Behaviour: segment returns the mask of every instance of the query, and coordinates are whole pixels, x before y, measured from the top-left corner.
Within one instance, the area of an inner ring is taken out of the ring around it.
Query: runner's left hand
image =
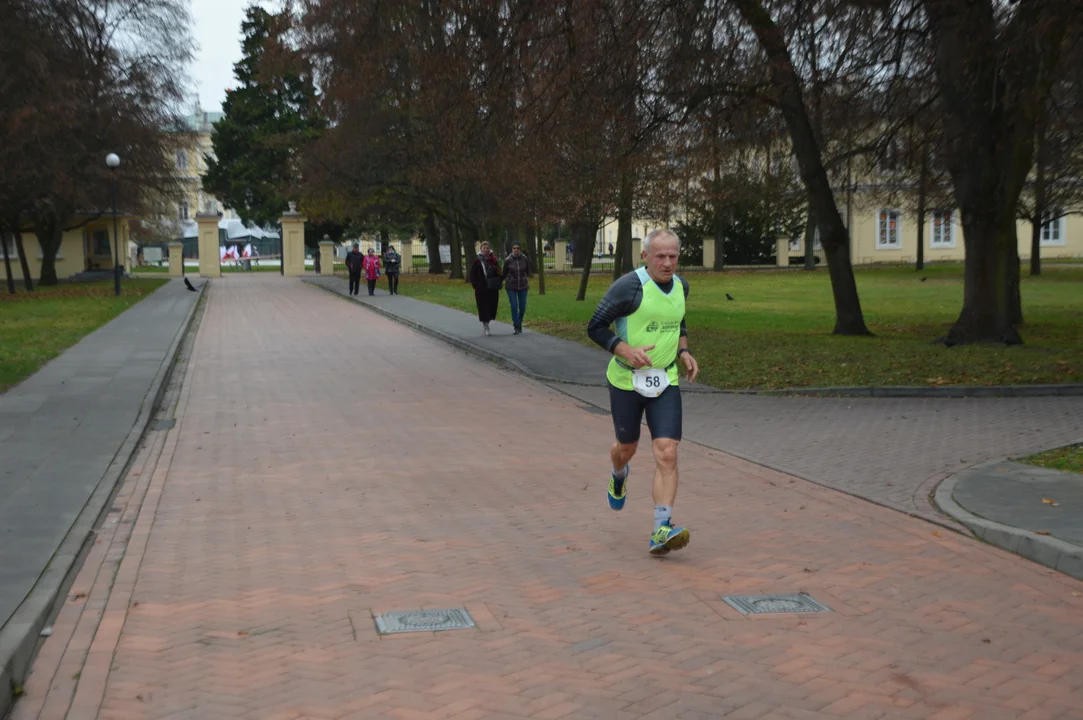
[[[689,351],[680,355],[690,384],[694,382],[699,372],[698,364]]]

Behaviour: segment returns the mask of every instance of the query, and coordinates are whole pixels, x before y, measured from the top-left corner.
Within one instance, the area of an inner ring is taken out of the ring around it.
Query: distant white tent
[[[262,228],[254,225],[247,226],[238,219],[229,219],[221,218],[218,225],[220,230],[225,230],[227,239],[231,241],[245,239],[251,240],[266,239],[280,239],[280,234],[274,230]],[[191,219],[182,222],[182,238],[187,239],[196,239],[198,235],[198,223]]]

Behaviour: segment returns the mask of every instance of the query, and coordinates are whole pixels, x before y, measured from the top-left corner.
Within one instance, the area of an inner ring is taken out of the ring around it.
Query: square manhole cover
[[[153,429],[157,431],[166,430],[173,428],[175,424],[175,418],[170,418],[168,419],[162,419],[156,422]]]
[[[761,614],[825,612],[831,612],[830,608],[820,603],[804,593],[789,594],[738,596],[727,596],[721,599],[744,615]]]
[[[375,617],[376,626],[379,634],[388,634],[412,632],[428,632],[474,628],[475,623],[464,607],[455,609],[435,609],[385,612]]]

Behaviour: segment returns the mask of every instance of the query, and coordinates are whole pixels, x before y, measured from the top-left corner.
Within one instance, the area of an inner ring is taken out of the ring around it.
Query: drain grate
[[[789,594],[738,596],[727,596],[721,599],[744,615],[761,614],[825,612],[831,612],[830,608],[820,603],[804,593]]]
[[[175,418],[170,418],[168,419],[163,419],[156,422],[153,427],[153,430],[158,431],[172,429],[175,425]]]
[[[443,609],[396,611],[383,613],[375,617],[377,631],[381,634],[388,634],[412,632],[429,632],[472,628],[477,627],[466,609],[462,608],[455,609]]]

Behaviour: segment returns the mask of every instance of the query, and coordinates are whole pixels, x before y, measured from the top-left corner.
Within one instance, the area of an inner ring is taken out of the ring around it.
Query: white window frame
[[[188,200],[183,200],[177,203],[177,214],[178,220],[182,222],[190,219],[190,206]]]
[[[898,250],[902,249],[902,222],[903,216],[901,210],[894,208],[881,208],[877,214],[876,237],[876,249],[881,250]],[[881,227],[884,213],[895,213],[895,243],[885,242],[881,233]]]
[[[184,150],[177,150],[175,158],[176,168],[181,171],[188,171],[189,167],[188,158],[188,153]]]
[[[937,209],[930,212],[929,245],[930,249],[952,249],[956,248],[955,228],[956,224],[955,217],[955,211],[951,209]],[[942,239],[938,241],[936,232],[938,216],[943,216],[947,215],[947,232],[948,238],[946,242]]]
[[[1043,214],[1043,219],[1046,217],[1056,217],[1056,219],[1042,222],[1040,233],[1040,247],[1058,247],[1066,245],[1066,238],[1065,233],[1066,229],[1065,216],[1062,208],[1054,208]]]

